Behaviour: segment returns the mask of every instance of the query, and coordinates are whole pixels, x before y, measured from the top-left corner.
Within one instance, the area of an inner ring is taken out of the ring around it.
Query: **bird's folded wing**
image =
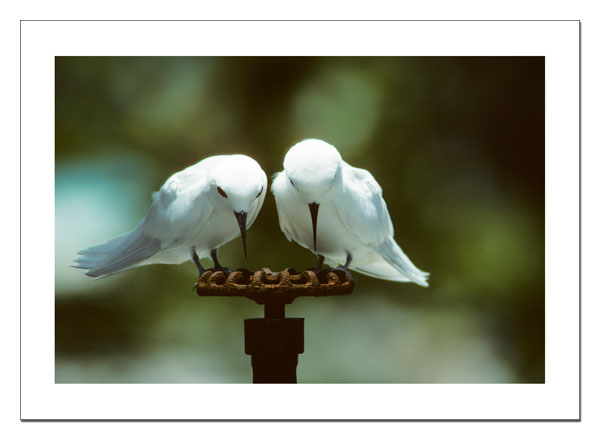
[[[334,200],[334,204],[339,215],[341,221],[347,229],[357,240],[365,245],[377,245],[382,243],[393,236],[393,226],[384,200],[382,196],[382,189],[371,174],[366,170],[351,167],[347,165],[344,169],[342,190],[339,197]]]
[[[286,213],[290,199],[286,196],[287,188],[287,184],[285,172],[279,172],[274,175],[273,182],[271,188],[273,194],[275,198],[280,228],[288,240],[291,241],[298,238],[298,235],[293,227],[293,224]]]
[[[262,187],[265,188],[262,192],[258,199],[258,203],[254,204],[250,210],[248,214],[247,224],[247,228],[251,227],[256,219],[263,205],[267,192],[266,188],[268,184],[266,176],[263,171],[263,178]]]
[[[165,182],[159,191],[153,194],[153,203],[142,227],[144,233],[161,241],[162,249],[168,248],[174,245],[182,244],[185,239],[191,237],[203,227],[213,210],[208,194],[208,184],[204,172],[190,173],[180,172],[175,174]]]

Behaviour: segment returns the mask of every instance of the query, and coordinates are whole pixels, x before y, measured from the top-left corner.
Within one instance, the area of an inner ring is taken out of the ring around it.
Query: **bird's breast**
[[[233,211],[214,210],[204,226],[199,229],[190,240],[192,245],[206,249],[215,249],[241,235],[240,234],[239,226],[234,215]]]
[[[345,259],[347,251],[350,251],[352,246],[352,240],[348,233],[332,203],[324,202],[319,207],[317,225],[317,248],[316,253],[334,259]],[[289,216],[290,220],[296,233],[294,240],[306,248],[314,252],[312,222],[309,207],[306,203],[296,204]]]

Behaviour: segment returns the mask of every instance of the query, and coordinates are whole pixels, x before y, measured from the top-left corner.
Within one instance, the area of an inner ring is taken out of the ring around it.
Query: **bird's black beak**
[[[311,215],[313,229],[314,249],[316,253],[317,235],[317,220],[318,216],[319,204],[315,202],[308,204]]]
[[[243,243],[244,253],[244,254],[247,259],[246,238],[246,228],[247,212],[243,211],[239,212],[234,212],[236,218],[239,226]]]

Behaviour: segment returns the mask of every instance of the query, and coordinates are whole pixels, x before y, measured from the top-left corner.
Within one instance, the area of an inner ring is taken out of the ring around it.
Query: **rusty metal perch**
[[[253,383],[297,383],[296,368],[298,361],[298,355],[304,351],[304,318],[285,318],[285,305],[292,303],[297,297],[308,296],[314,297],[347,295],[353,292],[354,282],[341,270],[323,270],[317,273],[308,269],[300,273],[291,268],[278,272],[273,272],[267,268],[252,273],[246,269],[239,269],[227,275],[224,271],[206,271],[200,277],[196,286],[196,290],[199,296],[236,297],[246,297],[264,306],[264,318],[246,319],[244,324],[245,336],[245,352],[252,357]]]

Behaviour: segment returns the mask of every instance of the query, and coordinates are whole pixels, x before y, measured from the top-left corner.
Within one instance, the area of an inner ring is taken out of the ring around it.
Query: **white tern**
[[[370,276],[386,280],[404,282],[410,281],[422,286],[428,286],[427,279],[429,274],[418,269],[409,259],[394,240],[394,230],[380,186],[369,171],[352,167],[344,161],[335,147],[321,140],[306,139],[293,146],[286,155],[284,161],[284,170],[276,174],[271,189],[275,197],[281,230],[290,241],[294,241],[316,254],[319,258],[316,270],[321,270],[323,262],[331,266],[337,265],[350,276],[349,268]]]
[[[180,264],[190,259],[195,263],[200,273],[205,271],[198,259],[211,257],[217,270],[229,271],[218,263],[217,248],[241,235],[245,255],[246,251],[246,231],[254,222],[264,202],[267,182],[266,175],[257,162],[246,155],[214,155],[172,175],[159,190],[152,195],[153,202],[146,217],[140,221],[135,230],[100,245],[81,250],[73,267],[87,269],[86,275],[93,277],[105,277],[134,267],[151,264]]]

